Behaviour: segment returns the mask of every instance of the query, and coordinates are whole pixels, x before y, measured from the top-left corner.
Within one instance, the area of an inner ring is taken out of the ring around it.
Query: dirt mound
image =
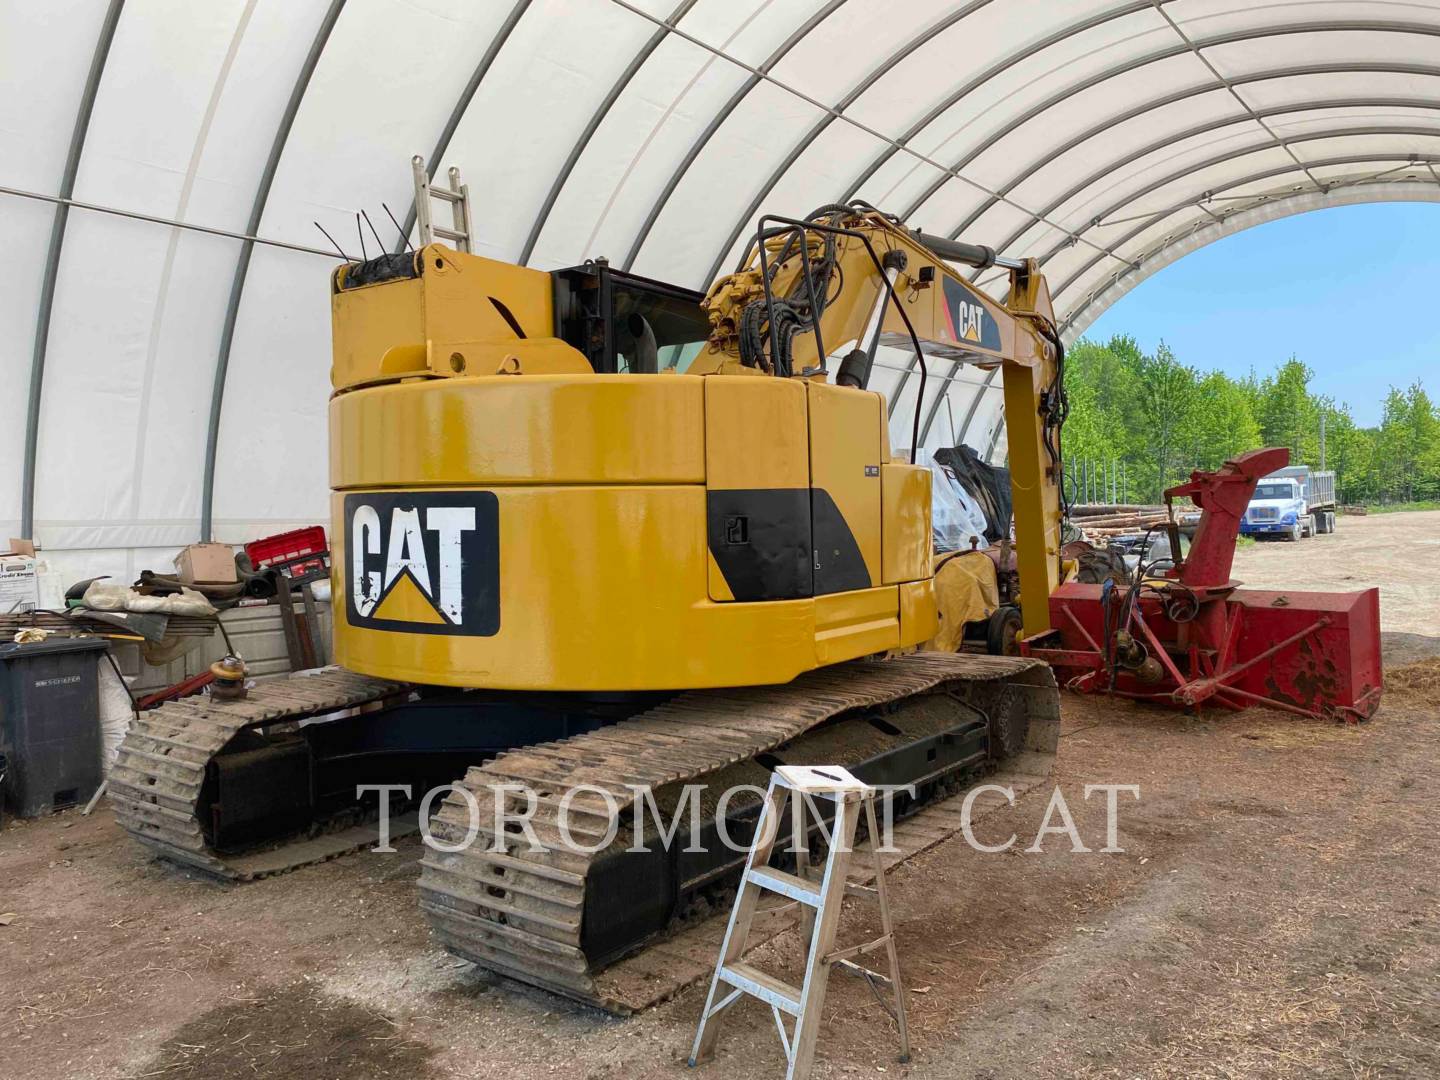
[[[397,1022],[351,1001],[324,994],[306,982],[235,1000],[218,1007],[181,1026],[138,1077],[202,1077],[233,1076],[286,1078],[296,1076],[326,1077],[355,1076],[414,1079],[433,1074],[427,1064],[434,1051],[424,1044],[401,1036]]]

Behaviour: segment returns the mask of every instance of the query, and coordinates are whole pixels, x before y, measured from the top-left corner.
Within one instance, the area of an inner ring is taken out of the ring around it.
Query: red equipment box
[[[278,534],[247,543],[244,548],[255,570],[273,567],[291,578],[324,576],[328,572],[329,562],[328,541],[324,527],[316,525]]]

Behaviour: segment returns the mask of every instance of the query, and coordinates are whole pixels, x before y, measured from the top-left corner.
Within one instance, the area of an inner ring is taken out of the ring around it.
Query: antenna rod
[[[369,217],[367,212],[362,209],[361,213],[364,217],[365,222],[369,227],[377,242],[377,246],[381,253],[384,254],[385,246]]]
[[[386,204],[382,200],[382,207],[385,211],[396,228],[404,244],[413,253],[414,249],[408,238],[408,236]]]
[[[331,243],[336,249],[344,261],[348,262],[352,261],[335,240],[331,234],[320,225],[318,221],[314,221],[313,223]]]
[[[360,215],[357,211],[355,218],[357,233],[362,251],[362,258],[368,262],[368,254],[363,236],[363,232],[361,228]]]

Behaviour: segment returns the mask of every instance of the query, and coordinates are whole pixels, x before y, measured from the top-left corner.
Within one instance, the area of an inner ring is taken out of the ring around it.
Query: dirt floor
[[[1125,703],[1067,696],[1057,781],[1089,852],[1073,852],[1065,835],[1046,836],[1041,852],[1026,852],[1046,811],[1049,789],[1033,792],[976,829],[987,843],[1020,836],[1011,853],[981,854],[952,838],[891,875],[901,957],[909,981],[914,1061],[896,1065],[888,1022],[862,982],[832,978],[816,1077],[1435,1076],[1440,1074],[1440,846],[1434,837],[1440,794],[1440,596],[1435,591],[1437,513],[1342,519],[1336,536],[1242,550],[1236,575],[1258,584],[1382,588],[1390,689],[1376,719],[1363,727],[1300,721],[1265,711],[1192,719]],[[643,1016],[619,1020],[487,977],[432,946],[414,902],[415,843],[392,855],[356,855],[273,880],[233,888],[172,869],[140,852],[104,812],[17,824],[0,835],[0,972],[0,1077],[443,1077],[780,1077],[784,1072],[772,1019],[750,1004],[731,1013],[717,1061],[692,1075],[684,1065],[703,993],[699,986]],[[1082,793],[1092,783],[1138,783],[1141,798],[1119,802],[1117,852],[1105,854],[1105,803]],[[851,936],[874,928],[866,905],[857,901],[844,926]],[[789,934],[766,947],[766,965],[784,972]]]

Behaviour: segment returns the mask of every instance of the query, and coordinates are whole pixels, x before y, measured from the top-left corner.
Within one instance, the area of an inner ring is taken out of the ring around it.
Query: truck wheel
[[[1306,538],[1316,536],[1316,520],[1315,515],[1311,514],[1304,517],[1301,521],[1302,536]]]
[[[1332,511],[1325,511],[1326,521],[1326,529],[1327,533],[1334,533],[1336,528],[1336,514]]]
[[[1018,608],[1012,605],[1003,605],[994,611],[988,620],[987,635],[987,652],[992,655],[1003,655],[1010,656],[1019,655],[1017,640],[1021,632],[1022,624],[1021,614]]]
[[[1327,512],[1322,511],[1315,514],[1316,531],[1317,535],[1324,535],[1330,532]]]
[[[1302,536],[1302,527],[1298,521],[1290,526],[1288,530],[1284,535],[1286,540],[1290,542],[1297,542]]]

